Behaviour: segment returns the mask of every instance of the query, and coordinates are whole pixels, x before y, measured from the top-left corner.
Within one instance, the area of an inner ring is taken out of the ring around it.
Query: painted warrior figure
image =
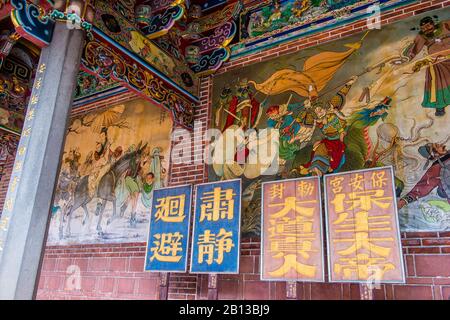
[[[256,127],[260,116],[260,103],[256,100],[251,92],[247,79],[242,79],[237,86],[236,95],[229,99],[225,96],[223,97],[224,103],[221,107],[216,115],[216,120],[218,124],[220,120],[220,113],[222,109],[228,114],[222,132],[224,131],[233,125],[236,125],[245,131],[245,130]],[[228,91],[228,98],[231,92],[231,91],[224,89],[223,94],[224,96]],[[227,106],[226,103],[230,103]]]
[[[219,107],[216,112],[215,117],[215,123],[216,127],[220,127],[221,115],[224,109],[228,109],[230,105],[233,98],[234,98],[232,94],[232,90],[228,84],[222,88],[222,89],[219,100]]]
[[[262,114],[263,109],[260,102],[256,99],[251,91],[247,79],[242,79],[238,84],[234,94],[228,86],[223,89],[220,97],[219,106],[215,116],[215,124],[222,127],[222,132],[231,133],[242,138],[232,142],[234,153],[229,152],[226,148],[229,144],[226,141],[228,134],[223,134],[215,143],[212,152],[213,168],[217,175],[226,179],[230,179],[244,175],[248,178],[259,176],[259,172],[263,172],[268,165],[259,163],[255,164],[249,164],[247,160],[251,154],[255,155],[257,151],[254,144],[250,143],[255,135],[246,134],[248,129],[256,129]],[[223,122],[220,115],[227,115]],[[274,144],[276,140],[272,139],[263,141],[269,141]]]
[[[399,200],[398,207],[400,209],[408,204],[426,196],[432,192],[433,190],[437,188],[437,192],[440,197],[447,199],[447,200],[450,205],[450,151],[447,150],[445,145],[437,143],[429,143],[418,148],[418,151],[420,155],[427,159],[424,170],[428,167],[430,162],[432,162],[432,164],[410,192]]]
[[[345,162],[345,151],[346,147],[344,141],[347,130],[347,121],[341,111],[345,103],[346,97],[351,87],[358,78],[354,76],[325,104],[319,101],[315,100],[312,107],[315,114],[315,122],[314,126],[319,129],[321,133],[325,138],[315,143],[312,151],[310,161],[299,168],[302,175],[312,173],[312,174],[321,176],[327,173],[339,171],[339,170]]]
[[[428,55],[423,59],[417,62],[412,70],[418,72],[422,67],[426,66],[425,90],[422,105],[425,108],[432,108],[436,109],[435,116],[443,116],[445,113],[445,107],[450,104],[450,60],[448,59],[450,52],[450,23],[447,21],[435,23],[431,17],[425,17],[420,22],[420,32],[416,37],[412,46],[407,49],[406,56],[412,59],[417,55],[426,47]]]

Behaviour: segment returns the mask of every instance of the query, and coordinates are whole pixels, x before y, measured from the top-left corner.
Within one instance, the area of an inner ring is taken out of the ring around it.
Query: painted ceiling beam
[[[184,0],[162,0],[160,1],[153,1],[148,5],[141,5],[137,7],[138,22],[142,25],[141,30],[148,39],[154,39],[166,34],[174,26],[176,22],[183,18],[186,12],[186,5]]]
[[[52,38],[55,20],[62,20],[63,18],[59,14],[65,14],[58,11],[57,14],[53,14],[56,10],[49,13],[41,7],[25,0],[11,0],[12,9],[11,16],[14,25],[18,34],[42,48],[48,45]],[[144,52],[148,52],[150,56],[144,58],[147,65],[153,64],[147,60],[155,52],[155,48],[149,42],[144,39],[140,32],[126,19],[119,20],[126,32],[120,31],[116,33],[112,32],[108,34],[108,30],[102,29],[103,23],[101,18],[96,21],[98,27],[96,32],[98,35],[100,30],[109,38],[108,42],[120,48],[124,48],[127,54],[134,59],[142,58],[137,50]],[[180,79],[173,80],[172,75],[168,75],[156,66],[150,66],[149,71],[155,73],[166,81],[182,94],[194,102],[198,102],[198,89],[187,90]],[[114,18],[113,14],[120,15],[115,11],[117,8],[111,6],[108,1],[97,1],[96,4],[99,8],[108,8],[111,18]],[[162,61],[172,60],[165,52],[157,51]],[[186,68],[186,75],[183,77],[190,77],[194,83],[198,83],[198,79],[194,79],[194,74],[189,75],[189,68]],[[92,30],[91,24],[87,29],[81,22],[81,27],[83,27],[88,31]],[[46,7],[50,8],[49,1],[45,1]],[[120,41],[122,37],[129,40]],[[179,1],[176,3],[181,3],[185,1]],[[178,70],[183,68],[177,66]],[[163,62],[158,65],[164,65]],[[132,41],[133,45],[130,45]]]
[[[95,24],[93,30],[94,35],[98,35],[111,46],[115,47],[143,66],[149,71],[165,81],[188,99],[194,102],[198,102],[198,90],[199,80],[191,70],[184,63],[173,58],[166,53],[149,40],[125,17],[115,12],[107,0],[98,0],[96,4]],[[191,80],[186,82],[184,78],[188,78]]]
[[[299,17],[291,22],[270,29],[274,24],[270,23],[268,30],[262,30],[258,31],[259,34],[249,34],[248,29],[261,23],[261,15],[264,9],[272,15],[275,9],[272,0],[264,0],[262,1],[246,1],[245,10],[241,13],[239,29],[240,29],[238,42],[230,46],[231,52],[230,60],[238,59],[259,52],[264,51],[300,38],[308,37],[318,33],[368,18],[375,19],[374,15],[378,9],[380,13],[391,10],[398,7],[409,5],[420,0],[346,0],[334,1],[329,3],[323,2],[313,7],[310,2],[304,10],[297,11]],[[282,8],[284,3],[289,4],[289,0],[281,0]],[[255,22],[250,23],[252,15]],[[266,28],[264,25],[262,29]]]
[[[10,15],[12,8],[13,10],[12,0],[0,0],[0,20]],[[33,4],[37,5],[45,10],[47,10],[53,7],[55,3],[53,0],[41,0],[39,1],[33,1]]]

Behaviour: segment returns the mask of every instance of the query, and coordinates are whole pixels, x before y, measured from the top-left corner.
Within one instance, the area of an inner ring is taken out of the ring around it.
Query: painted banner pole
[[[161,272],[160,277],[160,291],[159,300],[168,300],[168,293],[169,283],[170,273],[165,272]]]
[[[367,284],[361,284],[359,285],[360,289],[360,300],[374,300],[373,289],[372,287]]]
[[[213,273],[215,274],[208,274],[208,300],[218,300],[218,296],[217,279],[217,274]]]

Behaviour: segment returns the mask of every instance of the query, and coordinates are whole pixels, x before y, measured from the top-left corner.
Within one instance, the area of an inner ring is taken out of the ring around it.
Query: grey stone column
[[[0,299],[34,299],[37,289],[40,266],[42,262],[55,186],[60,166],[60,158],[64,146],[66,130],[73,99],[76,82],[84,41],[84,30],[70,29],[63,23],[57,23],[51,44],[42,50],[34,84],[11,178],[0,225]]]

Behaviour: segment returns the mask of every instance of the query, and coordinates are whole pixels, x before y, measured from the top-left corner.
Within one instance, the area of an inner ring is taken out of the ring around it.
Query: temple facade
[[[146,0],[44,1],[13,0],[0,2],[0,240],[0,299],[36,299],[261,300],[450,300],[450,109],[450,3],[446,0]]]

